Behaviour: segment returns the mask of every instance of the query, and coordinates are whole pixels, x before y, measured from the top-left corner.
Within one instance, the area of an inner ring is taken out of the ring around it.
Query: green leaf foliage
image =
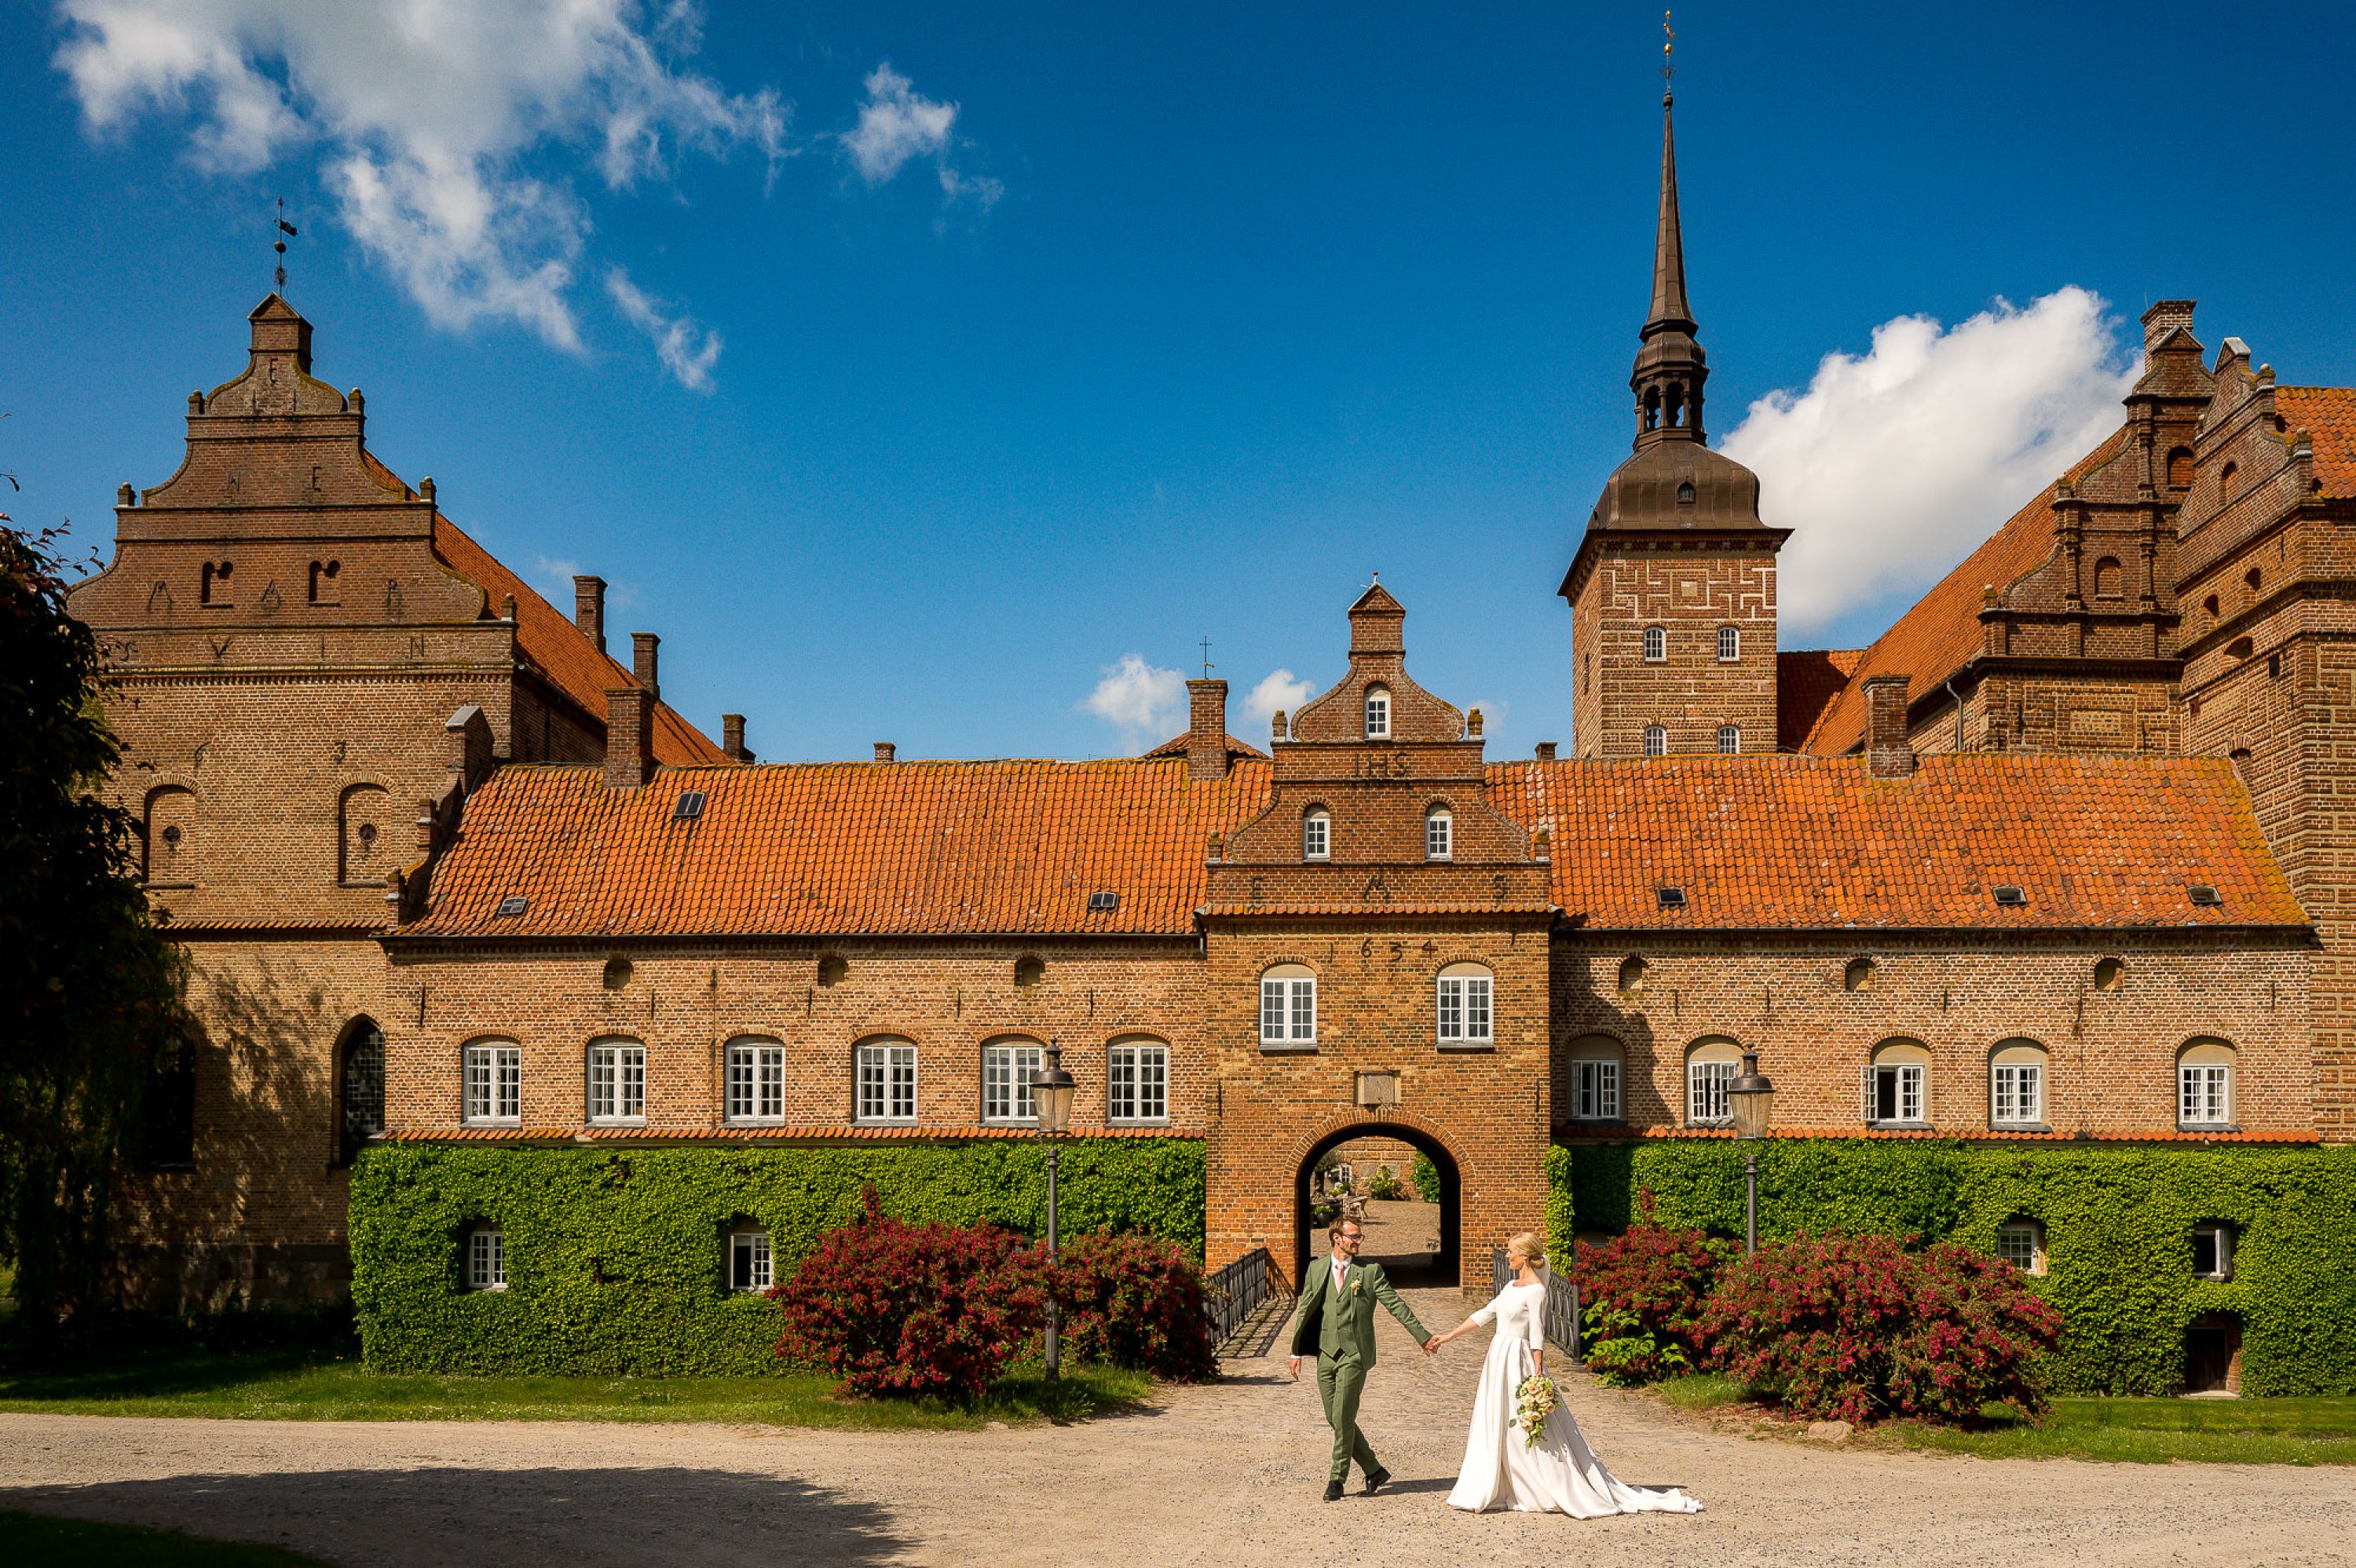
[[[1992,1253],[1999,1226],[2018,1217],[2043,1225],[2049,1272],[2029,1283],[2065,1316],[2065,1336],[2047,1371],[2056,1393],[2165,1394],[2182,1386],[2185,1329],[2207,1312],[2235,1313],[2243,1323],[2243,1392],[2258,1396],[2356,1393],[2356,1147],[1975,1147],[1956,1142],[1777,1138],[1759,1147],[1761,1240],[1838,1231],[1953,1240]],[[1658,1221],[1740,1237],[1745,1193],[1740,1148],[1732,1140],[1675,1140],[1558,1148],[1547,1163],[1551,1184],[1568,1184],[1590,1229],[1622,1231],[1631,1222],[1637,1191],[1650,1192]],[[2235,1227],[2234,1278],[2215,1282],[2194,1277],[2191,1232],[2199,1222],[2222,1221]]]
[[[988,1140],[910,1146],[760,1148],[647,1147],[620,1148],[396,1145],[365,1150],[351,1172],[349,1214],[354,1301],[367,1364],[380,1371],[626,1375],[755,1374],[777,1371],[778,1315],[770,1301],[724,1288],[725,1234],[747,1220],[769,1230],[777,1278],[789,1275],[819,1235],[860,1216],[864,1188],[874,1187],[884,1214],[917,1222],[995,1223],[1035,1235],[1045,1231],[1044,1150],[1033,1140]],[[1154,1234],[1203,1256],[1205,1157],[1198,1139],[1074,1139],[1060,1146],[1059,1232],[1066,1238],[1098,1230]],[[503,1232],[507,1290],[470,1292],[460,1284],[460,1236],[486,1221]]]

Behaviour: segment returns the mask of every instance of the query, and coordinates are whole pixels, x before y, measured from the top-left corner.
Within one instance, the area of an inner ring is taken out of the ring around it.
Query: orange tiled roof
[[[1777,749],[1784,751],[1799,751],[1825,709],[1840,692],[1864,656],[1863,649],[1844,650],[1788,650],[1777,652]]]
[[[1975,754],[1923,758],[1911,781],[1874,782],[1862,759],[1786,756],[1701,757],[1629,763],[1570,760],[1496,764],[1488,771],[1491,803],[1526,827],[1551,826],[1555,900],[1569,915],[1600,929],[2299,926],[2308,923],[2264,841],[2244,790],[2223,759],[2164,761]],[[2022,887],[2029,901],[2019,910],[1997,907],[1989,890],[2004,883]],[[2219,889],[2222,906],[2193,906],[2185,888],[2204,882]],[[1682,887],[1689,901],[1682,911],[1659,908],[1657,888]]]
[[[1269,765],[1245,762],[1219,781],[1189,782],[1180,759],[1149,761],[830,763],[659,770],[648,786],[635,791],[608,788],[599,769],[527,765],[501,769],[468,801],[457,841],[434,871],[429,913],[407,931],[423,934],[1188,933],[1205,892],[1206,840],[1262,810],[1269,795]],[[692,788],[707,795],[696,821],[673,820],[678,795]],[[1116,912],[1089,914],[1087,896],[1100,890],[1120,894]],[[509,896],[527,898],[527,912],[503,920],[493,912]]]
[[[1184,755],[1190,736],[1184,732],[1144,753],[1147,758]],[[1231,757],[1242,757],[1266,760],[1269,754],[1230,735],[1224,737],[1226,751]]]
[[[2305,428],[2313,439],[2316,478],[2321,482],[2321,494],[2329,499],[2356,498],[2356,388],[2281,387],[2276,389],[2275,411],[2294,432]]]
[[[1851,1124],[1838,1126],[1777,1128],[1766,1135],[1772,1137],[1803,1139],[1867,1138],[1882,1140],[1953,1141],[1987,1144],[2030,1141],[2138,1143],[2263,1143],[2313,1144],[2321,1142],[2319,1135],[2309,1130],[2252,1130],[2231,1132],[2167,1128],[2119,1128],[2037,1132],[1996,1130],[1944,1131],[1933,1128],[1867,1127]],[[1580,1124],[1561,1124],[1552,1129],[1558,1140],[1622,1142],[1638,1136],[1649,1139],[1703,1139],[1737,1137],[1732,1127],[1694,1127],[1657,1123],[1638,1128],[1607,1130]]]
[[[398,1130],[383,1135],[388,1142],[646,1142],[804,1143],[817,1141],[908,1141],[1036,1139],[1035,1126],[1002,1125],[943,1127],[915,1125],[837,1125],[801,1127],[746,1126],[711,1128],[471,1126],[439,1129],[415,1128]],[[1155,1125],[1072,1129],[1064,1136],[1076,1139],[1203,1138],[1202,1129]]]
[[[1846,684],[1826,707],[1802,750],[1834,756],[1861,745],[1866,720],[1864,680],[1878,674],[1904,674],[1912,677],[1911,696],[1918,696],[1949,677],[1980,651],[1983,635],[1978,615],[1986,585],[2005,589],[2051,559],[2056,522],[2050,485],[1929,592],[1865,651]],[[2126,436],[2123,427],[2072,467],[2064,477],[2074,483],[2115,456]]]

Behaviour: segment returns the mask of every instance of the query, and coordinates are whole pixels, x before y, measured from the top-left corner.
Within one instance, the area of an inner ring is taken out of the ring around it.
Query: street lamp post
[[[1746,1182],[1746,1256],[1755,1253],[1757,1243],[1757,1142],[1766,1137],[1774,1089],[1771,1082],[1758,1071],[1758,1051],[1747,1049],[1742,1054],[1740,1073],[1730,1083],[1728,1093],[1738,1139],[1743,1143]]]
[[[1033,1072],[1031,1079],[1037,1127],[1045,1149],[1047,1189],[1047,1248],[1051,1269],[1057,1252],[1057,1185],[1058,1150],[1055,1140],[1067,1130],[1076,1083],[1071,1074],[1060,1066],[1060,1047],[1050,1043],[1045,1051],[1045,1067]],[[1044,1344],[1046,1378],[1053,1380],[1059,1376],[1059,1310],[1051,1284],[1047,1303]]]

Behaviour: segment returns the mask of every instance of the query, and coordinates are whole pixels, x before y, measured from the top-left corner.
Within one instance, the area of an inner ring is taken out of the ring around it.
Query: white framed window
[[[1494,983],[1489,972],[1476,965],[1460,964],[1444,967],[1437,981],[1437,1039],[1441,1045],[1487,1045],[1494,1042],[1493,1006]]]
[[[1927,1124],[1927,1076],[1929,1059],[1927,1049],[1913,1041],[1897,1041],[1878,1048],[1865,1072],[1865,1119],[1873,1125],[1922,1125]]]
[[[471,1229],[466,1237],[466,1274],[467,1289],[477,1291],[502,1291],[507,1288],[502,1232],[496,1226],[483,1225]]]
[[[1108,1119],[1117,1123],[1160,1123],[1168,1121],[1168,1047],[1159,1041],[1114,1042],[1108,1050]]]
[[[856,1055],[856,1120],[871,1123],[913,1123],[916,1117],[917,1051],[914,1043],[885,1042],[859,1046]]]
[[[2198,1277],[2212,1280],[2229,1280],[2234,1276],[2234,1229],[2230,1223],[2211,1221],[2197,1225],[2192,1232],[2193,1271]]]
[[[1717,631],[1717,656],[1720,663],[1739,662],[1740,651],[1740,633],[1738,627],[1731,625],[1722,625]]]
[[[472,1125],[511,1125],[519,1122],[520,1076],[520,1047],[515,1043],[493,1041],[468,1045],[464,1051],[464,1093],[463,1121]]]
[[[983,1055],[983,1121],[993,1123],[1029,1123],[1036,1120],[1032,1075],[1044,1066],[1044,1048],[1037,1043],[1018,1041],[985,1045]]]
[[[1434,808],[1426,815],[1426,854],[1428,859],[1444,860],[1452,857],[1452,815],[1447,808]]]
[[[2008,1042],[1997,1049],[1991,1060],[1989,1098],[1991,1125],[1999,1126],[2041,1125],[2045,1120],[2043,1101],[2045,1052],[2031,1041]]]
[[[1315,807],[1305,813],[1302,821],[1302,853],[1305,860],[1324,860],[1331,857],[1331,816],[1324,808]]]
[[[1666,658],[1666,635],[1665,627],[1657,625],[1644,627],[1642,641],[1644,661],[1648,662],[1665,662]]]
[[[1387,688],[1378,685],[1367,687],[1365,695],[1365,737],[1369,740],[1390,738],[1391,731],[1390,695]]]
[[[1644,728],[1643,739],[1644,755],[1648,758],[1665,757],[1666,749],[1666,736],[1665,727],[1655,724]]]
[[[1621,1102],[1622,1059],[1618,1042],[1606,1036],[1596,1036],[1574,1041],[1570,1049],[1570,1109],[1573,1121],[1619,1121],[1622,1115]]]
[[[2221,1040],[2195,1040],[2179,1052],[2178,1066],[2179,1124],[2190,1128],[2230,1126],[2233,1115],[2233,1049]]]
[[[1263,1047],[1314,1044],[1316,1038],[1316,981],[1313,974],[1301,965],[1277,965],[1262,975],[1260,996],[1260,1042]]]
[[[2042,1227],[2033,1221],[2015,1220],[1999,1226],[1997,1238],[1997,1255],[2029,1275],[2043,1275],[2047,1271]]]
[[[780,1042],[762,1040],[732,1041],[727,1049],[725,1115],[728,1122],[742,1124],[782,1123],[785,1117],[784,1084],[785,1070],[785,1048]]]
[[[768,1290],[774,1284],[773,1254],[769,1232],[755,1226],[733,1230],[728,1238],[729,1289],[736,1292],[757,1293]]]
[[[645,1121],[645,1046],[634,1040],[609,1040],[592,1043],[588,1056],[588,1119],[594,1124],[634,1124]]]
[[[1688,1065],[1688,1124],[1698,1126],[1729,1125],[1731,1119],[1729,1088],[1737,1072],[1738,1063],[1730,1061],[1710,1060],[1691,1061]]]
[[[1740,751],[1740,732],[1739,727],[1732,725],[1721,725],[1717,731],[1717,747],[1719,753],[1727,755],[1739,754]]]

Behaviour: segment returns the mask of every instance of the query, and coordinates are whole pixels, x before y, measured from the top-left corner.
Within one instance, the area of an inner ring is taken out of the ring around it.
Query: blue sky
[[[1489,708],[1493,756],[1569,737],[1569,613],[1553,594],[1600,483],[1628,449],[1626,371],[1645,304],[1657,168],[1659,12],[1638,5],[1439,6],[635,6],[615,0],[589,33],[541,37],[534,5],[504,11],[500,36],[387,45],[426,0],[348,5],[332,26],[291,0],[70,0],[0,11],[0,105],[11,153],[0,189],[0,463],[23,483],[6,509],[105,550],[116,484],[156,484],[176,466],[184,396],[241,368],[245,314],[267,288],[269,201],[283,193],[300,225],[290,296],[317,325],[317,372],[369,392],[371,445],[552,598],[575,565],[615,583],[614,630],[663,634],[665,696],[707,729],[739,709],[766,758],[847,756],[890,738],[905,756],[1108,754],[1159,736],[1153,704],[1207,634],[1241,736],[1266,736],[1245,697],[1276,670],[1319,689],[1341,673],[1344,608],[1376,569],[1408,604],[1410,668],[1444,697]],[[1784,571],[1788,646],[1861,642],[2062,465],[2113,409],[2136,316],[2149,298],[2196,296],[2204,343],[2239,335],[2288,382],[2356,381],[2356,161],[2337,101],[2356,60],[2343,5],[2288,4],[2232,29],[2195,5],[1767,7],[1678,6],[1680,168],[1694,301],[1712,365],[1710,426],[1729,437],[1760,399],[1785,398],[1733,440],[1767,476],[1770,517],[1799,531]],[[1098,703],[1089,696],[1131,654],[1137,677]],[[499,216],[478,236],[463,222],[469,198]]]

